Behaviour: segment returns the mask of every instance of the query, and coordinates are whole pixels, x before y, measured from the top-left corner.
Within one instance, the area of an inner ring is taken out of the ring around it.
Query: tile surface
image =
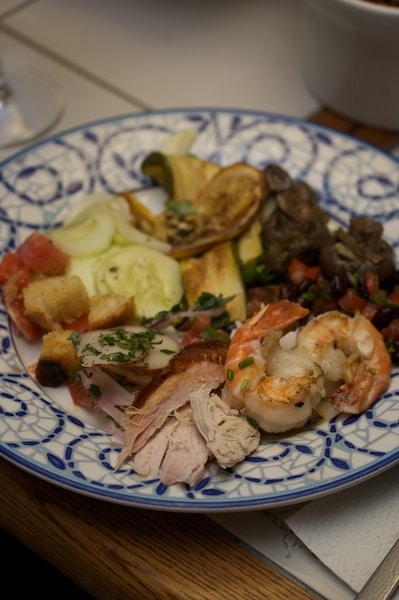
[[[319,107],[307,90],[302,79],[299,56],[300,4],[297,0],[274,1],[270,0],[250,0],[244,3],[238,0],[204,1],[200,3],[188,3],[181,0],[148,0],[144,3],[132,0],[119,0],[117,4],[104,0],[42,0],[29,6],[6,20],[7,26],[62,57],[66,57],[76,65],[101,78],[153,108],[214,106],[262,110],[305,117]]]

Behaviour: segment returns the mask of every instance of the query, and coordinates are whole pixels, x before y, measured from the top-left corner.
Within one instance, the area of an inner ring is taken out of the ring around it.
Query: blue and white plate
[[[11,328],[5,309],[1,306],[0,403],[0,455],[37,476],[65,488],[114,503],[170,511],[239,511],[288,505],[322,496],[352,486],[385,470],[399,462],[399,370],[394,368],[391,387],[368,412],[358,417],[339,417],[262,445],[256,453],[232,469],[222,470],[211,463],[205,477],[193,488],[184,485],[164,486],[157,480],[143,480],[127,466],[118,472],[113,469],[121,445],[103,431],[103,422],[96,416],[73,405],[65,389],[44,389],[37,385],[27,370],[37,359],[39,348],[24,343]],[[30,233],[59,223],[68,208],[82,196],[98,191],[114,192],[146,188],[150,184],[139,171],[143,156],[159,147],[172,133],[192,128],[198,132],[192,152],[226,166],[236,161],[245,161],[262,167],[270,162],[278,163],[294,177],[304,179],[318,191],[322,207],[339,223],[346,225],[353,214],[365,214],[384,223],[385,237],[399,252],[399,164],[394,158],[352,138],[306,122],[277,115],[243,111],[190,109],[140,113],[89,124],[36,144],[2,164],[0,168],[0,252],[13,249]]]

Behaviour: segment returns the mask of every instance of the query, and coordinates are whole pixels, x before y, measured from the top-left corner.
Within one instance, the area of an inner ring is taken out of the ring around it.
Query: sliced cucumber
[[[114,236],[114,243],[121,245],[137,244],[151,248],[159,251],[165,253],[169,252],[171,249],[171,245],[156,239],[134,227],[127,222],[119,219],[116,224],[116,232]]]
[[[127,219],[129,212],[129,208],[125,200],[121,197],[105,193],[93,193],[80,198],[79,203],[72,206],[66,215],[63,221],[63,226],[68,226],[76,224],[83,221],[91,214],[98,212],[99,210],[108,212],[110,210],[118,214],[123,214]]]
[[[75,275],[79,277],[83,283],[87,291],[89,296],[93,296],[97,294],[97,291],[95,279],[95,275],[99,265],[99,263],[103,260],[104,252],[99,255],[84,257],[73,257],[70,261],[66,273],[69,276]]]
[[[96,291],[101,294],[110,293],[133,297],[137,318],[149,318],[162,311],[168,311],[181,300],[183,293],[183,287],[179,263],[174,259],[156,250],[137,245],[122,247],[114,247],[104,255],[103,260],[98,264],[95,276]]]
[[[80,257],[96,255],[107,249],[110,245],[114,236],[116,225],[115,220],[110,212],[93,212],[84,220],[76,224],[49,230],[47,235],[59,248],[72,257]]]
[[[72,257],[85,257],[99,254],[107,249],[113,243],[119,245],[139,244],[148,247],[167,253],[171,250],[170,244],[162,242],[138,229],[131,224],[132,218],[128,203],[122,196],[115,196],[104,194],[94,194],[84,198],[79,211],[75,208],[72,218],[69,214],[62,227],[48,231],[48,237],[53,241],[63,250]]]

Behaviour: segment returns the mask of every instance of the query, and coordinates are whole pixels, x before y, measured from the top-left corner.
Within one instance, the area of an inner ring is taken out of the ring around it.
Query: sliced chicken
[[[232,467],[254,451],[260,443],[260,434],[258,430],[251,426],[247,419],[236,410],[230,408],[228,404],[215,393],[209,393],[209,387],[203,386],[191,393],[190,400],[194,421],[207,443],[208,448],[222,468]]]
[[[192,486],[200,480],[204,473],[206,464],[210,456],[206,443],[192,420],[192,411],[185,409],[182,414],[180,410],[176,417],[169,417],[160,430],[154,434],[150,440],[134,456],[131,463],[136,473],[150,479],[159,477],[160,481],[166,485],[182,482]]]
[[[169,417],[161,429],[153,435],[151,439],[136,453],[132,459],[131,464],[136,473],[148,479],[155,479],[159,477],[160,467],[165,455],[168,445],[169,439],[175,429],[178,425],[178,420],[173,417]]]
[[[209,390],[217,389],[223,382],[223,367],[229,342],[223,340],[213,339],[189,345],[171,359],[168,365],[161,374],[155,377],[137,396],[135,405],[127,409],[129,420],[125,430],[125,445],[118,460],[117,469],[128,458],[138,452],[163,425],[171,414],[189,402],[191,393],[203,385]]]
[[[206,442],[193,422],[180,421],[170,437],[167,449],[159,473],[160,480],[166,485],[170,485],[181,482],[193,486],[203,477],[205,470],[205,466],[210,457]]]

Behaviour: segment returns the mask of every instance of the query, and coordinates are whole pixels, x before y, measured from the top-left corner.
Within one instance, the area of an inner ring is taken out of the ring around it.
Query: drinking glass
[[[25,65],[19,65],[4,67],[0,55],[0,149],[25,143],[44,133],[52,127],[62,114],[64,106],[63,95],[58,85],[45,73]]]

